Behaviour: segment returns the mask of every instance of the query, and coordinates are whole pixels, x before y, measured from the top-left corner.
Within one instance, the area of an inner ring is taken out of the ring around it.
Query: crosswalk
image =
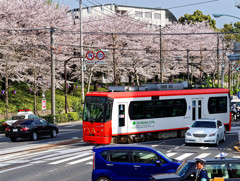
[[[92,164],[93,154],[92,150],[93,146],[75,146],[69,147],[57,147],[53,149],[45,150],[40,151],[36,152],[23,151],[19,153],[5,154],[0,155],[0,173],[29,166],[36,164],[40,164],[44,163],[50,165],[55,165],[64,164],[69,166],[77,164],[81,164],[90,165]],[[176,149],[166,150],[159,150],[168,156],[168,157],[183,161],[187,159],[202,158],[214,158],[220,156],[220,152],[211,152],[206,148],[199,149],[199,151],[194,152],[188,149],[189,152],[183,151],[179,151],[180,146]],[[231,155],[234,158],[240,158],[240,156],[236,155],[235,156]],[[158,147],[153,145],[152,145],[154,147]]]

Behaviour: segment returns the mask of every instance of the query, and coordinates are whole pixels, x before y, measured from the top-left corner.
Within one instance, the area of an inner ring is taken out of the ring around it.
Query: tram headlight
[[[192,136],[193,135],[189,132],[186,132],[187,137],[188,136]]]

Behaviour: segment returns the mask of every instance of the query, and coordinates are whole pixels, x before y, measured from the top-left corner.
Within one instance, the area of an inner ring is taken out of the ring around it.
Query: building
[[[177,21],[176,17],[167,9],[155,8],[139,7],[135,6],[131,6],[112,4],[107,4],[103,5],[98,5],[94,6],[84,7],[82,11],[82,15],[83,17],[92,16],[106,16],[113,13],[119,13],[123,14],[128,13],[128,15],[135,19],[146,22],[150,25],[153,26],[160,26],[160,24],[163,28],[165,25],[170,24],[175,21]],[[79,9],[76,9],[68,11],[72,13],[73,13],[75,17],[80,15],[79,14]]]

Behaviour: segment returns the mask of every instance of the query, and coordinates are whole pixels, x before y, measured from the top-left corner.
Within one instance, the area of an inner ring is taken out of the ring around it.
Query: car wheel
[[[12,137],[10,138],[12,142],[15,142],[17,139],[17,137]]]
[[[55,129],[53,129],[50,136],[53,138],[55,138],[57,135],[57,133]]]
[[[36,132],[33,132],[31,138],[34,142],[35,141],[38,139],[38,136]]]
[[[96,180],[98,181],[110,181],[110,179],[106,177],[101,177]]]
[[[216,146],[220,145],[219,144],[219,136],[217,136],[216,141]]]

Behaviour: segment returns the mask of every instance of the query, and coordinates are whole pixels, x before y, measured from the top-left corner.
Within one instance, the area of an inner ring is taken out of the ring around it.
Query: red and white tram
[[[141,140],[167,138],[184,136],[185,132],[194,120],[202,118],[212,118],[220,120],[224,123],[226,130],[230,130],[231,126],[230,105],[229,90],[221,88],[209,88],[207,89],[193,89],[171,90],[139,91],[135,91],[131,92],[127,91],[123,92],[93,92],[86,95],[84,108],[83,127],[83,138],[84,142],[99,144],[108,144],[112,142],[132,142]]]

